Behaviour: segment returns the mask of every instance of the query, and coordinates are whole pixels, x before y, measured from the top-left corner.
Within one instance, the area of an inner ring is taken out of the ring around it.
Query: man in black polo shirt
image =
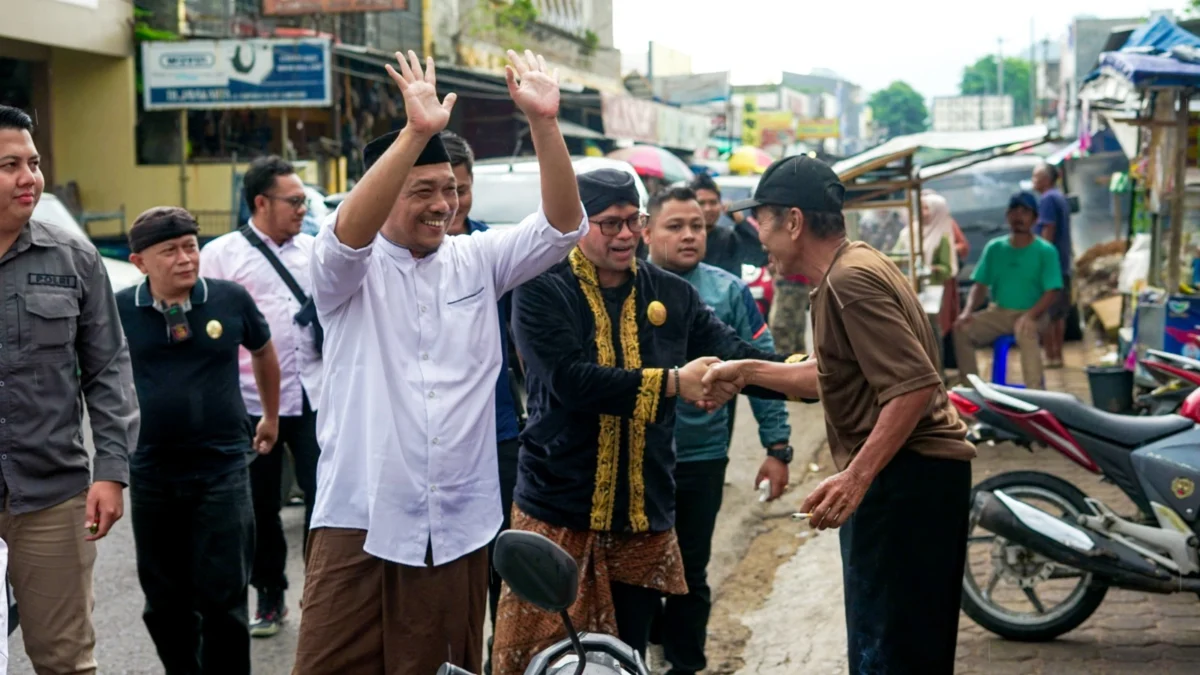
[[[167,673],[217,673],[236,675],[251,673],[247,591],[254,550],[254,521],[248,466],[255,453],[270,452],[278,433],[280,371],[267,322],[244,287],[231,282],[199,277],[198,225],[189,212],[175,207],[157,207],[139,215],[129,233],[131,261],[148,276],[141,284],[117,294],[117,304],[130,348],[137,394],[144,413],[137,448],[131,460],[131,504],[139,577],[146,599],[144,619]],[[255,431],[250,428],[239,385],[239,345],[253,354],[253,369],[265,412]]]

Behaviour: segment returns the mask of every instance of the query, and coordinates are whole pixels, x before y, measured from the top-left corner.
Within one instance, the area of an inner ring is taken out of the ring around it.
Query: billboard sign
[[[839,137],[840,125],[839,120],[835,118],[825,118],[823,119],[806,119],[798,120],[795,129],[795,139],[800,140],[819,140]]]
[[[196,40],[173,42],[142,42],[143,101],[145,110],[219,109],[265,107],[329,107],[332,103],[330,40],[326,38],[289,39]]]
[[[696,105],[727,100],[730,94],[730,83],[729,72],[708,73],[657,77],[653,79],[653,93],[655,100],[672,105]]]
[[[401,11],[407,9],[407,0],[262,0],[262,13],[266,16],[296,15],[311,14],[328,14],[385,11]]]
[[[602,118],[606,136],[613,139],[628,140],[652,144],[658,142],[658,110],[652,102],[637,99],[627,96],[601,93]]]

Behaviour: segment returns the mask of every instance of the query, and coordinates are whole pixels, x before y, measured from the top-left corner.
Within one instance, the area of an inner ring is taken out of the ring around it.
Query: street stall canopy
[[[1109,73],[1118,75],[1137,88],[1195,87],[1200,85],[1200,63],[1189,63],[1170,56],[1145,54],[1121,51],[1103,53],[1100,58],[1101,76]]]
[[[954,132],[926,132],[896,137],[872,149],[838,162],[832,166],[843,182],[853,180],[911,156],[915,165],[928,167],[937,163],[964,155],[1005,149],[1015,145],[1046,140],[1050,130],[1044,125],[1031,125],[1022,127],[980,131]]]

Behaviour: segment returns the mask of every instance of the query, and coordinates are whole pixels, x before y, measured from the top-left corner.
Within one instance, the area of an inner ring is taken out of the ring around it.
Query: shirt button
[[[435,392],[431,391],[428,394],[428,398],[432,399],[435,398]],[[0,423],[4,422],[0,419]]]
[[[421,305],[420,308],[420,313],[424,314],[426,311],[426,307],[425,305]]]
[[[0,381],[0,387],[3,387],[4,386],[4,382],[2,381]]]
[[[434,445],[438,445],[440,441],[440,439],[436,437],[432,439],[432,444]]]
[[[4,424],[6,423],[6,419],[4,418],[0,418],[0,424]]]
[[[427,352],[422,354],[422,360],[429,360],[429,355]],[[2,383],[0,383],[0,386],[2,386]]]
[[[438,487],[435,485],[431,485],[430,490],[430,491],[435,493],[438,491]]]
[[[0,454],[0,460],[7,460],[7,454]]]

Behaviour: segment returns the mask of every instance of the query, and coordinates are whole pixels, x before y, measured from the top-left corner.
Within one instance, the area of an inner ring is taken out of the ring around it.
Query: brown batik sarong
[[[511,529],[535,532],[549,538],[570,553],[579,565],[579,595],[569,612],[573,627],[581,631],[618,635],[611,586],[613,582],[653,589],[667,594],[682,595],[687,593],[681,555],[675,531],[631,534],[594,531],[579,531],[553,526],[533,518],[514,506]],[[515,596],[505,583],[499,600],[492,658],[492,675],[522,675],[534,655],[566,637],[560,617],[526,603]]]

